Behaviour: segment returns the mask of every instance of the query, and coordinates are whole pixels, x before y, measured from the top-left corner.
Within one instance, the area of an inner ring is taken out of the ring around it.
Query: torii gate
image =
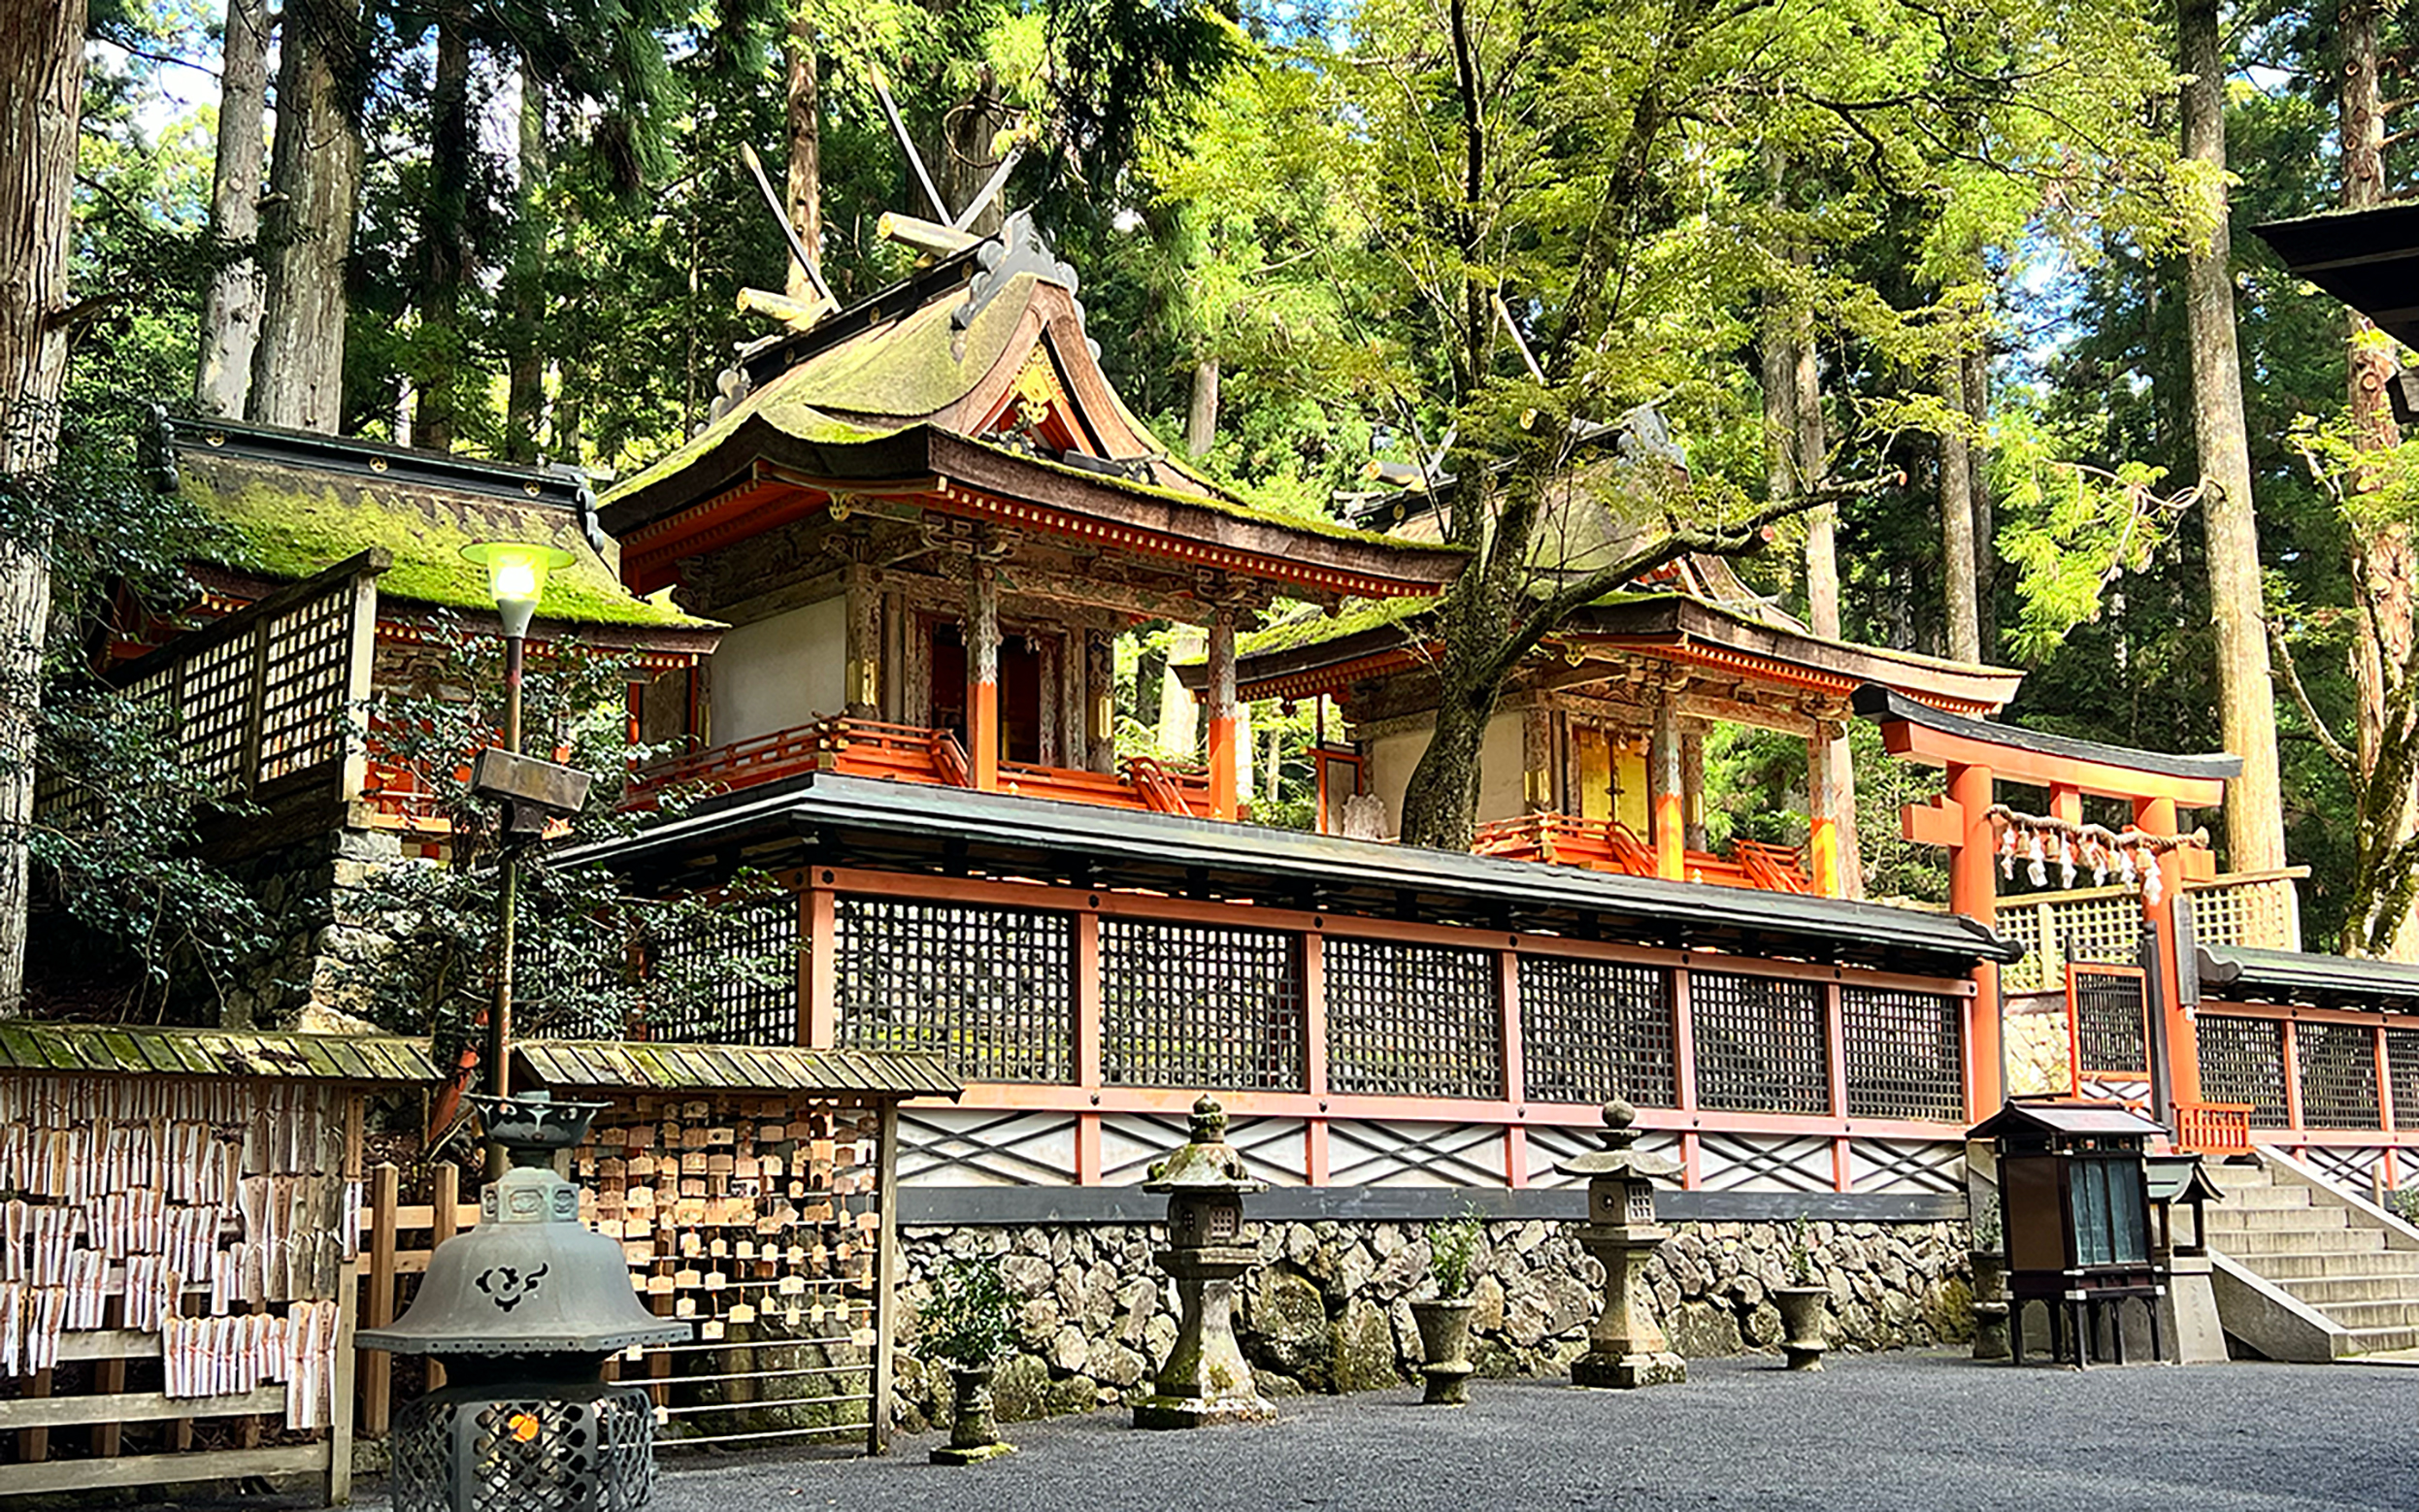
[[[1996,923],[1995,835],[1989,816],[2000,779],[2045,788],[2049,793],[2053,818],[2080,824],[2084,794],[2126,801],[2136,828],[2151,837],[2174,837],[2179,807],[2209,808],[2223,803],[2226,781],[2240,774],[2241,761],[2232,754],[2169,755],[2094,742],[1947,714],[1878,685],[1867,684],[1852,699],[1856,712],[1878,723],[1891,755],[1945,769],[1947,791],[1929,805],[1909,805],[1902,812],[1903,834],[1911,841],[1940,845],[1949,852],[1950,909],[1990,927]],[[2202,1101],[2195,1033],[2181,993],[2176,901],[2186,880],[2205,880],[2215,871],[2209,852],[2177,847],[2157,854],[2161,884],[2155,900],[2145,887],[2143,914],[2155,941],[2153,1000],[2161,1028],[2168,1101],[2186,1108]],[[1984,961],[1975,967],[1977,1006],[1970,1050],[1975,1117],[1986,1117],[2005,1101],[2000,966]]]

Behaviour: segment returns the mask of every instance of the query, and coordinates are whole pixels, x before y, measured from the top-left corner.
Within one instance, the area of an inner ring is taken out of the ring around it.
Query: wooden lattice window
[[[2073,1005],[2077,1062],[2085,1077],[2147,1076],[2150,1070],[2145,981],[2139,970],[2107,970],[2077,965],[2068,968]]]
[[[1504,1092],[1499,1009],[1492,954],[1477,950],[1330,937],[1324,947],[1330,1087],[1338,1093],[1496,1099]]]
[[[2310,1022],[2298,1022],[2294,1025],[2303,1127],[2375,1129],[2381,1124],[2373,1031],[2365,1025]]]
[[[1299,1091],[1307,1089],[1300,947],[1294,936],[1266,930],[1105,919],[1100,922],[1101,1075],[1107,1085]]]
[[[1811,1114],[1830,1113],[1828,1047],[1822,989],[1810,982],[1712,972],[1692,972],[1689,979],[1699,1105],[1707,1109]]]
[[[2216,1014],[2205,1010],[2197,1015],[2196,1039],[2204,1101],[2252,1105],[2250,1120],[2255,1127],[2281,1128],[2287,1124],[2281,1032],[2279,1021]]]
[[[1596,1104],[1617,1095],[1640,1106],[1672,1107],[1677,1105],[1671,975],[1668,970],[1607,962],[1523,954],[1519,960],[1518,982],[1526,1096],[1536,1101]]]
[[[2389,1074],[2398,1129],[2419,1129],[2419,1028],[2389,1027],[2385,1030]]]
[[[654,943],[648,952],[648,974],[657,981],[677,972],[691,990],[681,995],[694,1000],[676,1008],[662,1002],[650,1003],[648,1020],[650,1036],[669,1041],[699,1041],[759,1045],[793,1045],[800,1041],[800,1021],[796,965],[800,948],[798,902],[794,894],[781,893],[717,911],[711,920]],[[735,972],[716,970],[733,960],[745,960],[756,970]],[[696,997],[692,991],[700,974],[709,980],[711,997]]]
[[[843,896],[836,904],[835,1013],[838,1043],[845,1048],[942,1055],[962,1079],[978,1082],[1067,1082],[1072,1080],[1073,933],[1071,916],[1058,912]]]
[[[1841,988],[1842,1055],[1848,1116],[1961,1122],[1965,1114],[1963,1011],[1958,999],[1941,995],[1850,985]]]
[[[179,726],[182,763],[192,779],[219,794],[241,791],[246,785],[245,760],[255,690],[255,643],[248,635],[208,647],[182,664],[180,687]]]

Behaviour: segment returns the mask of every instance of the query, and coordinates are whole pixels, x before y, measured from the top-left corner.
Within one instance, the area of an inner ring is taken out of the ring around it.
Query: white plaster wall
[[[1517,712],[1499,712],[1491,718],[1482,743],[1477,821],[1483,823],[1519,816],[1525,809],[1523,790],[1523,716]]]
[[[1499,713],[1491,719],[1481,746],[1478,822],[1517,816],[1523,811],[1522,775],[1522,721],[1519,713]],[[1428,744],[1433,725],[1424,725],[1414,730],[1387,736],[1372,742],[1369,778],[1371,790],[1385,802],[1390,835],[1401,834],[1403,798],[1412,772]]]
[[[712,738],[716,744],[732,743],[843,711],[845,651],[845,600],[837,597],[735,628],[726,633],[712,660]]]

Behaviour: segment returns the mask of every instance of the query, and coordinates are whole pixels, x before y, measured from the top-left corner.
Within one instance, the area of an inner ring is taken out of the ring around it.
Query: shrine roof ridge
[[[1911,956],[1960,964],[2019,959],[2024,947],[1970,918],[1850,901],[1723,888],[1254,826],[1089,806],[966,789],[816,772],[718,800],[637,835],[565,850],[556,865],[595,864],[694,885],[723,856],[773,866],[782,838],[814,865],[846,854],[867,865],[929,869],[936,861],[1011,877],[1082,876],[1088,885],[1184,892],[1386,918],[1424,908],[1441,919],[1497,927],[1514,915],[1586,926],[1623,920],[1629,937],[1813,959],[1869,961]]]

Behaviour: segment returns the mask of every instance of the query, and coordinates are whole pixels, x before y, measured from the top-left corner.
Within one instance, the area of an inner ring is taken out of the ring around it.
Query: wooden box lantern
[[[2039,1299],[2049,1312],[2053,1359],[2082,1366],[2090,1362],[2095,1337],[2104,1333],[2112,1363],[2124,1364],[2123,1304],[2129,1298],[2140,1299],[2149,1318],[2152,1355],[2163,1359],[2157,1301],[2163,1292],[2163,1270],[2152,1251],[2152,1226],[2145,1166],[2147,1140],[2164,1133],[2161,1126],[2112,1102],[2014,1102],[1971,1131],[1968,1138],[1992,1140],[1997,1151],[2009,1296],[2014,1308],[2011,1359],[2022,1364],[2024,1308]]]

